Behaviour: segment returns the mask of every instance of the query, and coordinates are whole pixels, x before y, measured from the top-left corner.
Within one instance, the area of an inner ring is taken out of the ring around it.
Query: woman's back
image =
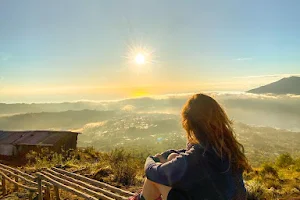
[[[176,190],[186,194],[191,200],[212,199],[222,199],[226,200],[234,197],[237,191],[245,190],[241,176],[242,172],[233,174],[228,161],[220,159],[211,147],[206,149],[201,145],[197,144],[190,147],[190,148],[171,161],[165,163],[160,165],[154,164],[153,162],[147,161],[145,167],[146,171],[146,175],[148,179],[161,184],[169,186]],[[237,182],[236,178],[241,181]]]
[[[170,161],[166,160],[170,151],[165,152],[152,157],[148,157],[145,164],[145,170],[147,178],[143,187],[142,198],[144,194],[147,199],[155,199],[157,195],[161,195],[168,200],[188,200],[220,200],[245,199],[246,193],[242,177],[242,171],[250,169],[250,167],[244,153],[243,145],[238,142],[234,134],[231,121],[220,105],[212,98],[204,94],[196,94],[189,99],[184,106],[182,112],[182,125],[186,133],[187,142],[192,145],[187,150],[183,151],[175,158]]]

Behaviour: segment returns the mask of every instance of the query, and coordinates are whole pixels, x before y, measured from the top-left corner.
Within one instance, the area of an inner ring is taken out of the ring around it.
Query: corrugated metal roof
[[[69,135],[70,134],[80,134],[76,132],[64,131],[0,131],[0,144],[9,144],[20,145],[24,144],[29,145],[51,145],[51,146],[61,139]]]

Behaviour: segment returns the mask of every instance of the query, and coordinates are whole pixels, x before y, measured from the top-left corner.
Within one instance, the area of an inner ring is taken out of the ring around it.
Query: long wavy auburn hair
[[[250,170],[250,166],[244,153],[244,149],[243,145],[238,142],[235,136],[232,126],[232,122],[227,115],[221,106],[211,97],[204,94],[195,94],[187,101],[183,108],[182,113],[182,125],[186,132],[187,136],[188,142],[192,144],[204,144],[206,147],[211,146],[215,151],[217,155],[221,158],[227,158],[229,161],[231,166],[234,171],[241,170]]]

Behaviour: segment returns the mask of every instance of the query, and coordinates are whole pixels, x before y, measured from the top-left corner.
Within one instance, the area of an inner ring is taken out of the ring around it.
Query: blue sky
[[[245,90],[293,74],[300,74],[300,2],[296,0],[282,1],[277,0],[251,1],[234,0],[222,1],[210,1],[154,0],[150,1],[136,0],[120,1],[82,0],[47,0],[43,1],[35,0],[18,1],[14,0],[1,0],[0,8],[0,101],[6,102],[25,101],[64,101],[80,99],[98,99],[117,98],[147,94],[155,94],[211,90]],[[142,46],[145,51],[152,52],[147,64],[138,67],[127,53]]]

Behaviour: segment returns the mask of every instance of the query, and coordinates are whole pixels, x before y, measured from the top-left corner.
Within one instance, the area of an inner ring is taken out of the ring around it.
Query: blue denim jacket
[[[211,148],[205,149],[202,145],[198,144],[196,145],[190,145],[187,150],[183,149],[178,151],[170,150],[163,153],[163,157],[167,157],[170,153],[175,152],[181,154],[174,159],[165,163],[156,163],[153,157],[148,157],[145,164],[145,169],[146,177],[150,180],[177,189],[186,193],[191,200],[217,200],[246,199],[246,192],[243,181],[242,175],[242,171],[238,173],[233,173],[230,167],[230,162],[226,159],[222,159],[216,155],[215,151]]]

